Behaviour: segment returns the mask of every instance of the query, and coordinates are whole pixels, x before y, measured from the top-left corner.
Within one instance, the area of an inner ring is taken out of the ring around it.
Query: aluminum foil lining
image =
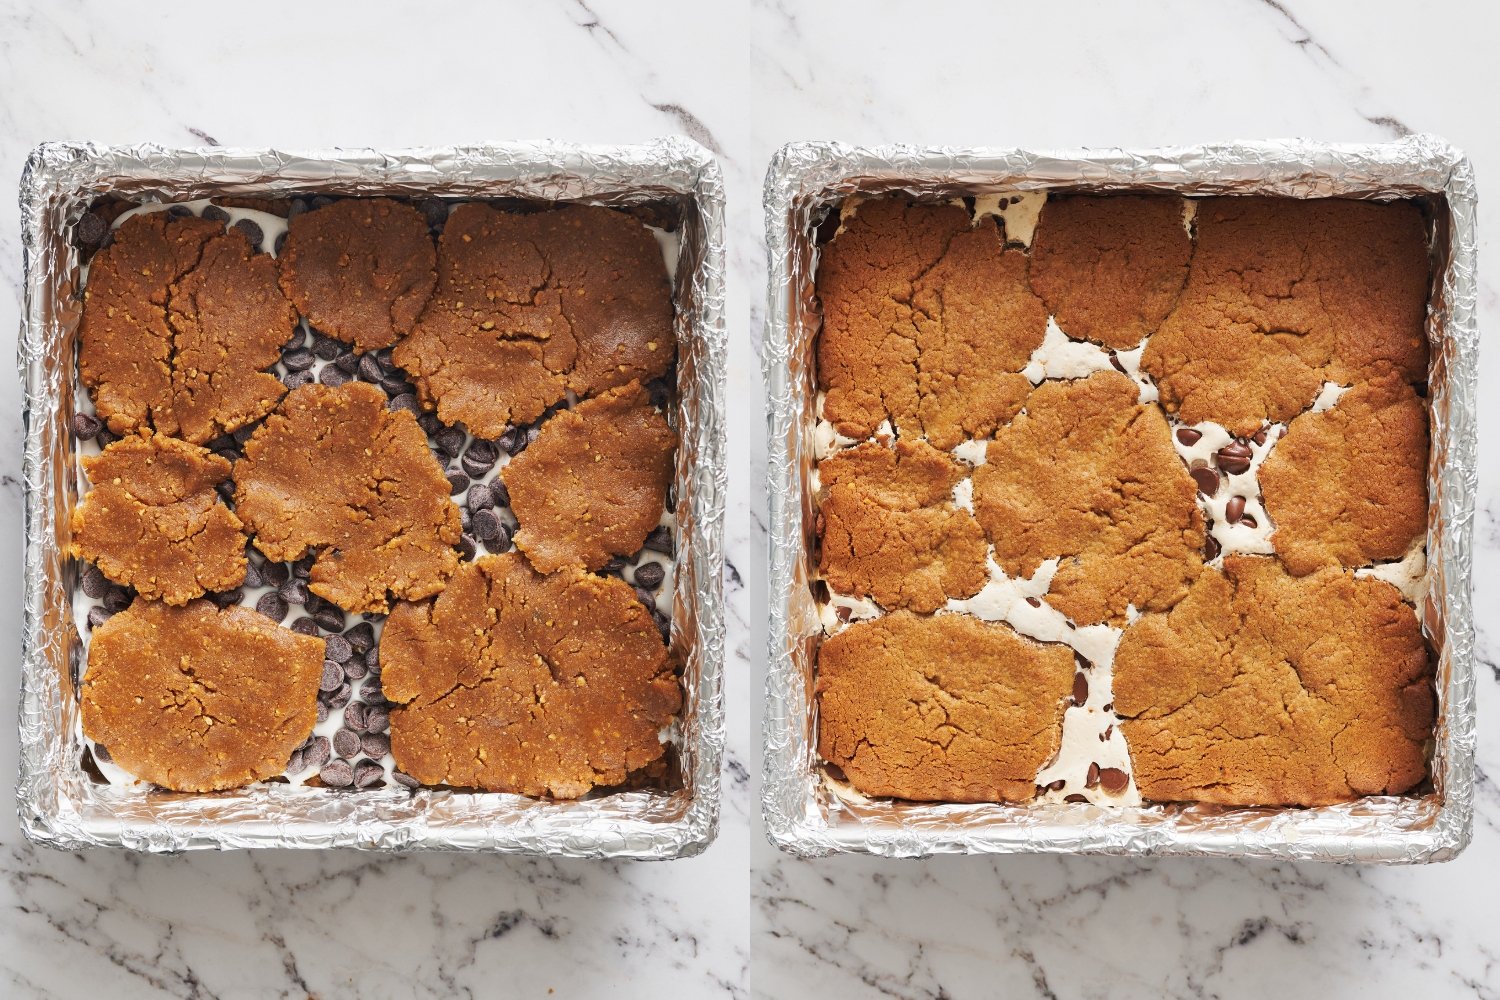
[[[1475,396],[1477,384],[1475,185],[1472,167],[1462,154],[1434,136],[1416,135],[1391,143],[1358,145],[1271,141],[1142,150],[1025,151],[981,148],[854,147],[835,143],[795,143],[781,149],[770,165],[765,190],[770,303],[764,357],[769,413],[769,651],[764,743],[764,814],[770,838],[782,848],[805,857],[852,851],[901,858],[947,853],[1024,852],[1177,855],[1401,863],[1447,860],[1471,839],[1475,741],[1471,534],[1477,481]],[[820,773],[815,745],[814,660],[821,630],[811,591],[813,535],[810,486],[815,398],[812,348],[819,322],[813,287],[817,255],[813,229],[828,209],[850,195],[898,191],[934,198],[1050,190],[1150,189],[1190,195],[1257,194],[1297,197],[1416,198],[1429,204],[1435,277],[1429,311],[1431,432],[1428,595],[1417,613],[1437,655],[1438,716],[1429,790],[1408,797],[1383,796],[1315,809],[1238,809],[1192,804],[1107,807],[1085,804],[927,804],[839,795]]]
[[[160,853],[202,848],[347,847],[386,851],[442,849],[591,857],[675,858],[699,854],[717,833],[724,730],[722,564],[726,474],[724,454],[724,198],[721,171],[707,150],[685,139],[671,138],[633,146],[590,146],[549,142],[416,149],[289,152],[221,148],[180,150],[150,145],[118,147],[72,142],[43,144],[29,158],[19,190],[26,289],[18,357],[24,392],[24,482],[26,527],[18,810],[22,828],[32,841],[64,849],[109,845]],[[476,198],[504,197],[614,205],[659,204],[674,210],[681,236],[674,291],[679,339],[677,496],[678,560],[670,645],[683,664],[684,706],[675,743],[681,780],[669,790],[620,792],[566,803],[501,794],[391,788],[350,793],[273,784],[206,796],[97,784],[81,769],[74,690],[82,650],[70,605],[78,569],[66,555],[69,515],[78,498],[68,426],[73,404],[81,262],[68,234],[90,203],[103,194],[141,201],[236,195],[273,197],[318,193]]]

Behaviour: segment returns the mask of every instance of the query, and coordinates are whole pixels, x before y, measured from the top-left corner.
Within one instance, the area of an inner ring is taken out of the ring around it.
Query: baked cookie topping
[[[967,802],[1024,802],[1034,797],[1036,775],[1058,749],[1060,721],[1074,680],[1074,658],[1065,646],[1039,644],[1016,634],[1011,628],[958,615],[919,616],[900,611],[873,621],[855,623],[823,643],[818,664],[819,754],[842,770],[859,792],[910,799]]]
[[[664,749],[658,733],[679,708],[681,694],[665,649],[649,614],[626,583],[573,568],[547,575],[538,574],[516,553],[463,563],[436,600],[398,605],[387,622],[380,646],[386,695],[398,705],[391,712],[391,746],[399,768],[424,783],[572,799],[599,785],[615,785],[662,757]]]
[[[294,327],[297,316],[278,288],[274,259],[254,251],[245,233],[213,219],[154,212],[129,217],[116,232],[114,242],[91,260],[80,331],[80,376],[93,393],[98,412],[116,435],[145,427],[198,444],[257,421],[273,408],[286,390],[274,375],[267,373]]]
[[[82,460],[93,486],[71,513],[71,555],[94,562],[107,579],[136,589],[142,597],[180,605],[209,591],[229,590],[243,582],[246,571],[245,540],[240,519],[221,502],[215,487],[230,476],[231,463],[200,447],[145,431],[110,444],[100,455]]]
[[[281,773],[293,752],[312,730],[325,643],[280,627],[246,607],[219,609],[204,599],[178,607],[138,599],[129,609],[110,618],[94,632],[81,691],[82,724],[86,736],[107,748],[112,761],[137,776],[174,791],[205,792],[234,788]]]
[[[676,354],[671,288],[660,249],[653,236],[637,219],[605,207],[578,206],[527,214],[507,213],[481,203],[459,205],[448,217],[439,245],[437,285],[412,334],[397,345],[392,357],[416,382],[422,403],[448,424],[463,423],[479,437],[496,438],[511,425],[532,422],[571,391],[581,397],[666,374]]]
[[[1321,805],[1373,794],[1403,794],[1426,775],[1425,745],[1435,720],[1432,669],[1418,623],[1393,586],[1331,567],[1299,579],[1288,575],[1274,558],[1227,556],[1223,573],[1202,573],[1187,597],[1169,613],[1146,615],[1123,633],[1114,666],[1115,711],[1121,715],[1136,782],[1148,799],[1204,801],[1228,805]]]
[[[542,427],[534,442],[501,471],[519,527],[513,542],[542,573],[578,563],[592,570],[602,568],[612,557],[636,553],[660,520],[673,470],[673,456],[679,440],[639,383],[632,382],[555,414]]]
[[[347,198],[291,218],[281,259],[281,288],[316,330],[353,345],[358,352],[387,347],[411,331],[436,282],[436,249],[425,218],[415,207],[385,198]]]
[[[390,596],[414,601],[439,592],[458,561],[453,547],[461,537],[459,512],[449,499],[450,487],[412,413],[387,409],[385,393],[366,383],[351,383],[335,388],[313,383],[293,391],[246,443],[244,457],[235,465],[236,511],[254,535],[255,546],[271,560],[290,561],[314,554],[310,590],[351,612],[386,612]]]
[[[835,591],[848,596],[873,598],[882,608],[932,612],[950,598],[972,597],[986,582],[984,534],[972,514],[952,503],[952,490],[968,473],[954,458],[924,443],[897,442],[893,448],[872,441],[836,454],[820,464],[821,574]]]

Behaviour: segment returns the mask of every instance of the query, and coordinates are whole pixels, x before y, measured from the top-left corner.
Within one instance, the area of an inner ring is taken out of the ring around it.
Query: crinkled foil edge
[[[219,148],[190,150],[68,142],[43,144],[29,158],[20,185],[25,287],[18,356],[24,396],[25,550],[18,814],[31,841],[63,849],[111,845],[158,853],[204,848],[353,847],[377,851],[462,850],[572,857],[666,859],[699,854],[717,834],[724,739],[722,570],[725,470],[724,190],[720,167],[706,149],[675,136],[638,145],[600,146],[539,142],[384,151],[359,149],[297,152]],[[112,193],[131,198],[290,194],[295,192],[528,198],[618,205],[670,199],[684,206],[677,275],[681,447],[677,462],[679,574],[674,607],[673,647],[684,664],[684,705],[677,742],[683,785],[669,792],[632,791],[566,803],[509,795],[387,789],[350,793],[270,785],[215,795],[182,795],[96,785],[81,771],[71,723],[79,643],[68,607],[76,573],[64,556],[73,477],[67,427],[72,405],[78,257],[66,234],[94,197]]]
[[[1155,149],[1045,152],[978,148],[856,147],[835,143],[794,143],[777,152],[765,182],[769,309],[763,358],[768,399],[769,493],[769,634],[764,746],[763,812],[770,840],[795,855],[859,852],[892,857],[918,857],[941,853],[1090,853],[1124,855],[1179,855],[1414,864],[1453,858],[1468,844],[1472,830],[1475,736],[1471,537],[1477,484],[1476,415],[1477,369],[1475,187],[1473,170],[1463,154],[1434,136],[1416,135],[1388,143],[1354,145],[1284,140]],[[1108,809],[1091,805],[1013,806],[840,801],[829,794],[817,771],[812,665],[819,629],[809,589],[810,545],[808,493],[813,392],[810,349],[818,321],[812,300],[813,222],[822,208],[852,193],[899,190],[949,195],[1053,188],[1104,189],[1146,188],[1192,194],[1238,193],[1306,197],[1426,197],[1435,205],[1434,248],[1438,276],[1427,326],[1433,354],[1429,396],[1433,418],[1428,541],[1431,588],[1420,617],[1437,653],[1438,722],[1432,759],[1432,791],[1409,797],[1374,797],[1334,807],[1301,810],[1229,809],[1200,805]]]

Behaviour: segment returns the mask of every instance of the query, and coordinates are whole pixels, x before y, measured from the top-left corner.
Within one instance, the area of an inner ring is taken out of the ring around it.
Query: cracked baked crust
[[[1143,796],[1156,801],[1200,801],[1239,806],[1316,806],[1373,794],[1401,794],[1415,787],[1426,775],[1425,747],[1434,723],[1433,669],[1415,615],[1392,585],[1332,567],[1295,579],[1272,558],[1229,556],[1222,572],[1204,571],[1187,597],[1169,613],[1147,615],[1125,630],[1116,654],[1113,682],[1114,704],[1130,751],[1134,778]]]
[[[316,700],[324,652],[324,641],[285,629],[249,608],[234,605],[219,611],[210,601],[196,600],[178,608],[139,599],[96,629],[90,643],[88,667],[80,689],[84,735],[107,748],[115,763],[138,777],[175,791],[206,792],[238,787],[282,773],[293,751],[307,738],[316,721]]]
[[[1326,565],[1359,566],[1403,557],[1426,528],[1429,433],[1426,406],[1398,372],[1350,387],[1330,410],[1304,413],[1292,420],[1261,468],[1259,478],[1266,509],[1276,526],[1274,537],[1277,554],[1290,572],[1300,577]]]
[[[551,572],[567,565],[581,564],[592,570],[602,568],[612,556],[638,553],[649,532],[659,524],[673,472],[673,456],[679,440],[638,382],[632,382],[557,413],[543,424],[535,441],[500,471],[519,527],[513,541],[540,572]]]
[[[888,418],[900,437],[924,437],[936,447],[947,450],[966,438],[985,437],[1017,412],[1031,385],[1020,372],[1045,336],[1047,313],[1027,283],[1027,257],[1023,251],[1005,248],[993,217],[972,226],[968,212],[952,205],[912,204],[894,197],[863,201],[843,232],[824,248],[816,281],[824,319],[817,349],[819,386],[826,391],[824,414],[845,437],[868,438]]]
[[[1394,367],[1410,382],[1426,379],[1428,349],[1423,327],[1429,284],[1429,265],[1425,227],[1418,207],[1410,201],[1386,204],[1343,199],[1308,200],[1228,196],[1200,201],[1195,221],[1196,246],[1186,286],[1177,307],[1149,341],[1141,366],[1157,380],[1164,406],[1189,424],[1215,420],[1242,437],[1253,433],[1268,421],[1286,421],[1311,403],[1326,379],[1347,385]]]
[[[1060,558],[1047,601],[1078,624],[1124,623],[1128,604],[1141,611],[1165,610],[1181,599],[1202,566],[1204,520],[1195,500],[1196,486],[1171,445],[1170,428],[1157,407],[1138,404],[1138,387],[1127,376],[1108,370],[1074,382],[1044,382],[1027,398],[1024,412],[998,431],[987,449],[987,462],[975,469],[973,494],[976,517],[994,546],[994,559],[1012,577],[1031,577],[1047,559]]]
[[[1017,634],[1008,625],[987,623],[963,615],[918,616],[904,611],[853,624],[823,642],[819,652],[817,678],[819,755],[842,769],[852,785],[864,794],[927,801],[982,802],[1026,802],[1035,796],[1035,777],[1059,748],[1062,718],[1075,671],[1073,653],[1064,646],[1038,644]]]
[[[412,206],[384,198],[348,198],[291,218],[280,261],[282,289],[314,329],[352,345],[359,352],[388,347],[410,331],[436,284],[437,252],[423,214]]]
[[[370,384],[354,382],[335,388],[314,383],[295,390],[249,439],[235,468],[236,511],[250,529],[257,548],[273,561],[297,560],[311,550],[317,556],[310,575],[310,590],[351,612],[386,612],[389,596],[414,600],[439,592],[458,562],[453,547],[460,539],[460,518],[443,471],[429,451],[427,439],[410,412],[388,410],[384,393]]]
[[[397,704],[391,711],[392,751],[399,769],[424,783],[559,798],[578,798],[595,785],[620,785],[627,775],[659,760],[665,751],[657,733],[680,709],[680,688],[650,614],[623,581],[570,568],[544,577],[531,569],[519,554],[509,553],[462,564],[436,600],[398,604],[385,625],[380,646],[384,693]]]
[[[1059,326],[1069,337],[1088,340],[1119,350],[1131,349],[1155,332],[1175,304],[1187,276],[1193,244],[1183,223],[1183,199],[1175,196],[1146,195],[1081,196],[1053,196],[1043,205],[1032,245],[1029,276],[1031,287],[1043,300]]]
[[[448,424],[463,423],[478,437],[495,438],[510,425],[533,422],[570,390],[581,397],[666,374],[676,354],[671,288],[658,242],[637,219],[605,207],[577,206],[529,214],[506,213],[484,204],[467,203],[452,210],[439,243],[437,286],[411,334],[396,346],[392,359],[412,376],[422,403]]]
[[[80,378],[92,391],[98,413],[118,435],[145,427],[199,444],[254,422],[273,409],[286,390],[274,375],[264,371],[275,363],[296,322],[296,314],[279,289],[274,258],[254,251],[244,233],[212,220],[153,212],[130,217],[117,231],[113,244],[92,259],[80,328]]]
[[[214,487],[230,476],[231,463],[203,448],[144,430],[111,444],[98,456],[83,458],[83,466],[93,485],[72,512],[70,554],[96,563],[101,572],[116,583],[135,587],[142,597],[179,605],[208,591],[230,590],[244,582],[247,564],[242,522],[221,501]]]
[[[987,578],[984,532],[971,514],[951,503],[952,490],[968,471],[952,457],[924,443],[897,442],[893,448],[869,442],[826,458],[818,466],[821,488],[818,524],[821,542],[820,573],[834,590],[845,595],[871,598],[884,608],[931,612],[942,606],[948,598],[966,598],[980,591]]]

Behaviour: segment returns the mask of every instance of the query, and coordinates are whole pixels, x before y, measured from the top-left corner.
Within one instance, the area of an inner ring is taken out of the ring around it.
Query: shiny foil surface
[[[32,841],[63,849],[112,845],[159,853],[205,848],[346,847],[385,851],[444,849],[576,857],[665,859],[699,854],[717,833],[724,734],[722,565],[726,476],[724,450],[724,197],[721,170],[707,151],[686,139],[671,138],[633,146],[592,146],[543,142],[385,151],[360,149],[299,152],[218,148],[179,150],[150,145],[117,147],[72,142],[43,144],[27,161],[20,192],[25,288],[18,357],[24,392],[25,576],[17,802],[22,829]],[[211,196],[287,197],[304,194],[527,199],[613,205],[657,204],[676,210],[681,238],[674,291],[678,339],[677,562],[671,648],[683,665],[684,705],[671,736],[680,776],[668,789],[600,794],[577,801],[552,801],[505,794],[391,787],[355,792],[269,783],[217,794],[187,794],[95,783],[82,768],[74,691],[84,654],[71,609],[79,568],[67,555],[69,515],[78,498],[71,433],[80,300],[80,260],[70,238],[73,225],[96,198],[110,194],[134,201],[181,200]]]
[[[1475,189],[1472,167],[1460,152],[1431,136],[1415,135],[1390,143],[1349,145],[1290,140],[1139,150],[1028,151],[981,148],[854,147],[835,143],[794,143],[778,151],[764,187],[770,285],[764,357],[769,422],[769,640],[764,745],[764,815],[770,837],[785,850],[805,857],[856,851],[896,858],[942,853],[1077,853],[1202,856],[1415,864],[1452,858],[1468,844],[1472,829],[1475,723],[1471,534],[1477,485],[1476,414],[1477,367]],[[1410,795],[1370,797],[1335,806],[1307,809],[1247,809],[1188,804],[1105,807],[1088,804],[934,804],[844,796],[824,777],[816,751],[814,664],[822,630],[813,596],[813,429],[817,414],[813,346],[820,322],[813,290],[817,256],[813,230],[829,207],[854,194],[904,192],[935,198],[1056,189],[1106,191],[1141,189],[1193,195],[1250,194],[1305,198],[1420,199],[1430,207],[1434,277],[1426,329],[1432,346],[1429,388],[1431,435],[1427,597],[1417,613],[1436,654],[1437,723],[1431,759],[1431,782]]]

